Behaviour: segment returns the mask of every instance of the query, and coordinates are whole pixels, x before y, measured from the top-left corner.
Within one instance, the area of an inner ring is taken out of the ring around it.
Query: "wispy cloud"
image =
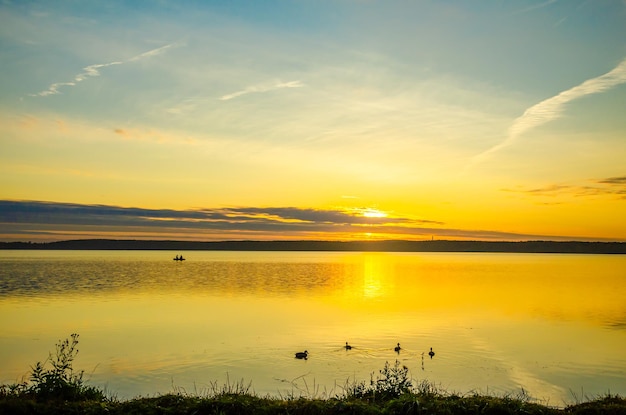
[[[167,50],[177,45],[175,44],[169,44],[167,45],[153,49],[135,56],[129,59],[128,62],[138,61],[139,60],[155,56],[163,53]]]
[[[75,86],[77,82],[61,82],[57,83],[54,83],[49,86],[48,89],[35,94],[29,94],[29,96],[45,96],[52,95],[60,93],[59,88],[66,86]]]
[[[65,86],[75,86],[79,83],[90,77],[100,76],[100,72],[99,69],[105,67],[122,64],[123,62],[116,61],[111,63],[97,64],[91,65],[83,68],[83,72],[80,73],[74,77],[73,81],[68,82],[54,83],[50,85],[48,89],[35,94],[30,94],[30,96],[45,96],[52,95],[60,93],[59,88]]]
[[[603,179],[598,181],[598,183],[613,185],[617,185],[626,186],[626,176],[621,176],[623,177],[614,177]]]
[[[89,77],[101,76],[100,75],[99,69],[110,66],[123,64],[119,61],[109,63],[101,64],[96,64],[88,66],[84,68],[84,72],[80,74],[75,77],[75,82],[80,82],[84,80]]]
[[[531,6],[519,10],[513,13],[513,15],[526,13],[534,10],[543,8],[557,2],[557,0],[546,0],[548,1]]]
[[[100,70],[102,68],[136,61],[158,55],[175,45],[173,44],[170,44],[142,53],[131,58],[126,61],[117,61],[106,63],[90,65],[84,68],[83,71],[75,76],[72,81],[66,82],[59,82],[51,84],[46,90],[33,94],[29,94],[29,96],[37,97],[38,96],[43,97],[60,93],[59,89],[62,87],[66,87],[75,86],[79,83],[91,77],[96,77],[101,75]]]
[[[510,145],[519,137],[528,131],[534,128],[559,118],[563,114],[566,104],[584,96],[603,92],[621,84],[626,82],[626,57],[611,71],[603,75],[588,80],[574,87],[562,92],[557,95],[547,99],[527,109],[521,116],[516,119],[508,130],[508,134],[505,140],[474,157],[473,162],[474,164],[482,161],[492,154]]]
[[[224,101],[233,99],[247,94],[254,93],[260,93],[267,92],[278,89],[289,88],[299,88],[305,86],[302,82],[298,80],[293,81],[285,82],[278,82],[270,84],[262,84],[258,85],[250,86],[242,90],[229,94],[221,96],[220,99]]]
[[[582,184],[552,184],[540,187],[528,189],[503,189],[504,191],[528,194],[527,195],[548,197],[567,196],[579,197],[592,196],[616,196],[621,199],[626,199],[626,175],[619,177],[613,177],[602,179],[595,179],[589,180]]]

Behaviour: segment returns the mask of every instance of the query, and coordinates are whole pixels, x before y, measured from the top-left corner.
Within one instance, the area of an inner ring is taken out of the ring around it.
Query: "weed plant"
[[[379,374],[375,379],[373,373],[368,386],[365,382],[355,382],[345,388],[346,397],[359,399],[376,400],[388,400],[413,391],[413,386],[412,381],[409,377],[409,369],[396,360],[393,366],[386,362],[383,368],[379,372]]]
[[[74,371],[73,364],[79,351],[77,347],[79,335],[74,333],[70,337],[58,342],[54,354],[50,353],[47,359],[43,362],[39,361],[31,368],[30,381],[2,387],[1,391],[2,395],[23,395],[33,397],[39,400],[84,401],[105,400],[105,394],[100,389],[85,384],[83,379],[84,371]]]

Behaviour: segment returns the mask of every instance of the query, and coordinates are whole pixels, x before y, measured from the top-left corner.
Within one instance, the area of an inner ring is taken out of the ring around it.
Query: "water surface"
[[[47,356],[57,341],[75,332],[81,335],[76,368],[85,370],[87,380],[122,398],[179,391],[202,393],[242,379],[258,394],[324,396],[340,393],[346,382],[367,381],[387,362],[401,361],[416,381],[425,379],[450,392],[519,393],[522,389],[536,398],[555,405],[608,392],[626,394],[626,255],[593,255],[441,253],[244,252],[182,252],[189,259],[182,263],[171,261],[178,252],[156,251],[0,251],[0,383],[11,383],[27,375],[31,365]],[[311,356],[307,361],[294,359],[294,352],[307,349]],[[398,355],[392,350],[399,341],[403,349]],[[432,346],[437,355],[432,359],[426,354]],[[353,350],[342,349],[346,341],[353,345]]]

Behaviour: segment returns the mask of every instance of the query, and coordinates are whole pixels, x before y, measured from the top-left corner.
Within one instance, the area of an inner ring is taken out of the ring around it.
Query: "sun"
[[[370,208],[366,209],[362,212],[363,216],[371,218],[380,218],[387,217],[387,215],[385,212],[375,209]]]

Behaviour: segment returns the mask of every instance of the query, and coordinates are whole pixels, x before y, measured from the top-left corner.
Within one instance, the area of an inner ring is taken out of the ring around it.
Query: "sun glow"
[[[362,212],[363,216],[373,218],[383,218],[388,216],[385,212],[375,209],[367,209]]]

